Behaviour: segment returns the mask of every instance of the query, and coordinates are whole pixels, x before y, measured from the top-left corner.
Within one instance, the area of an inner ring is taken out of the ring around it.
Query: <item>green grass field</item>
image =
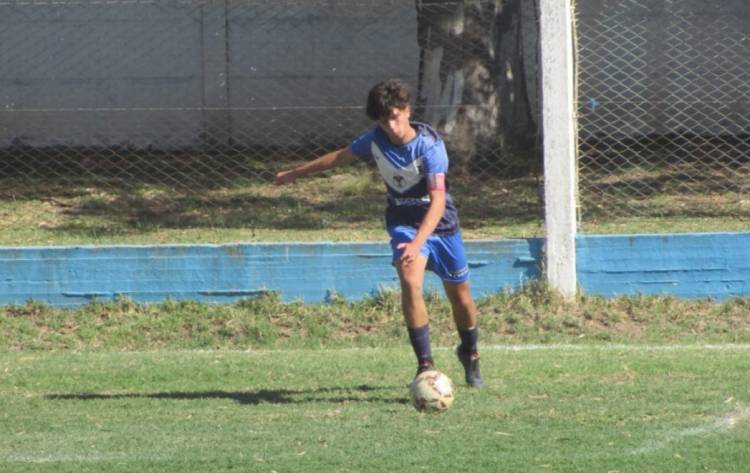
[[[456,402],[448,412],[434,415],[420,414],[409,405],[407,385],[414,373],[414,362],[401,319],[398,294],[388,292],[364,301],[311,305],[283,302],[273,295],[222,306],[170,301],[154,305],[139,305],[127,300],[62,310],[36,303],[0,308],[0,472],[392,472],[396,471],[467,472],[744,472],[750,463],[750,300],[739,299],[723,302],[682,300],[666,297],[605,298],[580,296],[570,303],[539,287],[480,299],[482,364],[487,387],[477,391],[466,388],[451,347],[457,341],[446,300],[428,296],[437,366],[457,383]]]
[[[458,383],[455,405],[446,413],[433,415],[418,414],[408,402],[407,384],[412,374],[412,356],[407,347],[321,350],[78,352],[3,352],[0,357],[0,470],[4,472],[311,472],[477,471],[486,472],[738,472],[750,465],[750,346],[526,345],[484,347],[483,362],[488,388],[473,391]],[[447,348],[435,350],[438,365],[456,381],[460,381],[459,366]]]
[[[71,178],[40,182],[21,178],[0,178],[0,245],[146,244],[305,241],[387,241],[383,226],[384,194],[382,180],[367,168],[352,167],[335,174],[329,173],[282,187],[272,185],[270,170],[266,180],[241,181],[233,185],[206,188],[101,179]],[[615,193],[589,197],[584,209],[581,231],[588,233],[643,233],[749,231],[748,202],[741,194],[726,192],[715,194],[685,193],[684,189],[667,189],[661,194],[645,196],[627,194],[626,188]],[[453,180],[451,190],[457,202],[465,239],[523,238],[543,236],[544,232],[541,179],[533,177],[510,178],[478,177]],[[630,174],[608,176],[608,185],[622,181],[629,182]]]

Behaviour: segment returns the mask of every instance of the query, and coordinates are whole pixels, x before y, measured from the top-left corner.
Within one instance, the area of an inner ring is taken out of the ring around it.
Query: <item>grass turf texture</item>
[[[273,295],[222,306],[170,301],[155,305],[139,305],[127,300],[62,310],[35,303],[0,309],[0,472],[191,472],[195,471],[322,472],[462,471],[585,472],[737,472],[750,462],[750,328],[748,299],[738,299],[722,303],[650,297],[608,299],[581,296],[569,303],[538,286],[513,294],[500,294],[480,300],[483,373],[489,387],[473,391],[463,385],[462,371],[450,348],[457,340],[446,301],[431,294],[428,298],[437,366],[457,383],[457,401],[446,414],[420,415],[409,405],[407,385],[415,369],[400,313],[398,293],[386,292],[358,303],[339,300],[324,305],[286,304]]]
[[[72,309],[53,308],[40,303],[0,307],[0,350],[54,350],[255,349],[379,347],[400,346],[407,342],[402,318],[400,296],[397,291],[385,291],[361,301],[348,301],[334,297],[331,304],[283,303],[277,293],[240,301],[231,305],[210,305],[193,302],[168,301],[158,304],[138,304],[126,299],[113,303],[95,303]],[[671,297],[648,296],[611,298],[580,296],[569,303],[539,284],[518,292],[496,294],[478,300],[482,341],[488,343],[584,343],[588,341],[622,343],[750,343],[750,299],[735,299],[720,303],[707,300],[683,300]],[[426,299],[431,319],[431,336],[435,344],[447,346],[457,342],[449,303],[437,293],[429,293]]]
[[[473,391],[459,384],[454,408],[440,415],[419,415],[408,403],[407,383],[412,373],[412,354],[405,348],[255,351],[37,352],[2,352],[0,358],[0,469],[4,472],[140,472],[237,471],[280,472],[392,471],[657,472],[739,471],[750,462],[750,393],[750,349],[747,345],[723,346],[620,347],[605,346],[535,346],[526,349],[486,348],[482,353],[488,388]],[[448,349],[435,350],[438,365],[456,381],[460,380],[459,366]]]
[[[0,178],[0,246],[102,244],[142,244],[313,241],[387,241],[382,218],[385,201],[382,179],[368,168],[355,166],[338,173],[303,179],[289,186],[273,186],[270,171],[264,180],[244,180],[219,186],[166,185],[132,180],[78,178],[38,181],[21,178]],[[750,205],[742,195],[730,192],[707,195],[704,190],[687,193],[683,188],[665,189],[663,193],[645,196],[628,194],[626,188],[616,193],[586,197],[594,204],[584,206],[582,231],[589,234],[742,231],[750,231]],[[541,179],[530,177],[507,179],[496,177],[475,178],[454,176],[451,189],[457,202],[465,239],[520,238],[539,237],[544,235]],[[624,173],[615,179],[628,183],[631,175]]]

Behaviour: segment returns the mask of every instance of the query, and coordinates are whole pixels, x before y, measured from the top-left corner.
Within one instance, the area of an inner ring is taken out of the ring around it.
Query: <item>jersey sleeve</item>
[[[374,139],[374,135],[372,131],[369,131],[362,134],[353,140],[350,146],[351,153],[360,158],[368,159],[372,157],[371,150],[371,144]]]
[[[443,142],[439,140],[425,155],[423,160],[424,172],[427,184],[429,190],[446,190],[445,180],[448,169],[448,159],[446,150]]]
[[[448,156],[444,145],[442,141],[441,141],[432,146],[431,148],[425,155],[423,159],[424,171],[425,176],[437,174],[447,174],[448,170]]]

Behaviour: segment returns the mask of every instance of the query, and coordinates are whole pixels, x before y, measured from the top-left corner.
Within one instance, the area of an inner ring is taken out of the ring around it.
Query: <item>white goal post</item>
[[[567,297],[575,295],[577,287],[576,272],[576,195],[577,187],[575,105],[574,37],[572,0],[540,0],[540,8],[542,129],[543,141],[545,188],[545,223],[546,227],[545,258],[545,272],[549,286]]]

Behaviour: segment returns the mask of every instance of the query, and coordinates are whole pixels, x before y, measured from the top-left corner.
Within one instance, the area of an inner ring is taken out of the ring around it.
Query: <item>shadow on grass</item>
[[[348,178],[338,181],[334,178],[274,190],[272,182],[276,171],[308,160],[322,149],[260,147],[249,149],[174,150],[169,151],[118,149],[38,149],[20,144],[0,152],[0,207],[5,225],[28,225],[77,236],[122,236],[167,229],[210,229],[221,228],[305,230],[380,228],[385,200],[383,187],[370,164],[350,167]],[[624,213],[643,216],[733,217],[750,215],[750,207],[739,207],[740,197],[747,194],[748,135],[731,138],[688,136],[642,137],[626,142],[608,142],[596,139],[583,143],[580,159],[583,211],[597,218]],[[479,159],[463,174],[456,168],[449,177],[463,227],[472,229],[486,226],[537,223],[543,220],[542,178],[534,175],[535,166],[527,163],[535,153],[523,152],[518,159]],[[510,161],[521,165],[507,167]],[[525,170],[522,177],[516,169]]]
[[[49,400],[78,400],[82,401],[97,400],[140,399],[178,400],[190,400],[209,399],[232,400],[241,404],[256,405],[265,403],[272,404],[296,404],[316,402],[328,402],[337,404],[347,402],[376,402],[400,404],[406,404],[410,401],[406,398],[386,396],[382,391],[391,391],[395,387],[361,385],[352,387],[322,388],[303,390],[271,389],[262,389],[255,391],[207,391],[183,392],[129,393],[104,394],[96,393],[73,393],[51,394],[44,397]]]
[[[45,222],[45,229],[75,235],[115,236],[169,229],[183,230],[190,229],[241,228],[288,230],[321,230],[337,227],[378,227],[382,218],[384,196],[375,190],[359,194],[343,194],[334,190],[325,195],[311,191],[299,192],[297,188],[290,187],[274,194],[273,184],[268,183],[247,185],[211,194],[193,190],[160,186],[145,187],[125,186],[119,188],[105,185],[95,186],[89,183],[81,183],[67,188],[51,185],[44,190],[37,187],[25,189],[18,183],[19,191],[5,197],[0,190],[0,202],[7,201],[15,205],[19,213],[29,212],[25,202],[54,209],[54,217]]]
[[[92,200],[82,200],[80,205],[65,211],[66,222],[55,226],[56,230],[74,234],[78,232],[90,232],[93,226],[101,233],[118,233],[124,230],[148,231],[167,228],[176,229],[207,228],[263,228],[284,230],[327,229],[333,220],[346,224],[358,224],[373,217],[367,213],[369,205],[367,197],[348,197],[316,204],[306,197],[285,195],[272,197],[255,195],[249,192],[225,197],[211,197],[183,194],[173,195],[168,198],[156,198],[119,192],[105,203]]]
[[[219,190],[187,189],[182,186],[149,185],[120,182],[91,182],[84,179],[75,183],[54,182],[29,184],[19,181],[0,181],[5,190],[0,192],[0,201],[17,203],[18,212],[30,213],[22,204],[28,202],[54,209],[53,215],[45,221],[45,229],[74,235],[120,236],[169,229],[175,230],[228,228],[286,230],[371,229],[381,228],[385,204],[385,193],[382,184],[360,170],[339,180],[322,178],[279,189],[270,182],[245,182]],[[539,199],[539,182],[532,178],[523,178],[488,182],[473,178],[453,181],[452,192],[457,202],[462,225],[469,229],[487,225],[534,222],[541,218],[541,205]]]

